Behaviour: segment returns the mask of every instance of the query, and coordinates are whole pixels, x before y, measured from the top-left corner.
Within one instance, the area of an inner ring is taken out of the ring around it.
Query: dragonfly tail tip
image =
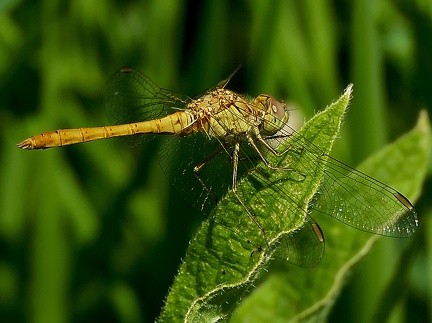
[[[30,138],[26,139],[17,144],[17,145],[19,148],[28,150],[33,149],[33,147],[32,142]]]

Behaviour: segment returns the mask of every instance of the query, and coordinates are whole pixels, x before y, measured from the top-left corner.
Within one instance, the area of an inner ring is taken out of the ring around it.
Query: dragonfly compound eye
[[[271,96],[267,96],[267,110],[264,119],[262,127],[263,131],[262,135],[273,135],[283,127],[288,121],[288,117],[289,117],[288,113],[285,108],[286,107],[285,103],[281,103]]]
[[[271,110],[270,113],[276,117],[278,119],[283,120],[285,117],[285,104],[280,102],[273,98],[270,98],[270,106]]]

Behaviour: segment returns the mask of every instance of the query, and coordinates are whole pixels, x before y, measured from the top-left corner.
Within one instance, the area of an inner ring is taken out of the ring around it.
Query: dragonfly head
[[[273,135],[281,129],[288,121],[289,117],[289,113],[286,109],[286,104],[277,100],[273,96],[262,94],[254,99],[254,105],[265,112],[263,121],[260,128],[262,134],[268,136]]]

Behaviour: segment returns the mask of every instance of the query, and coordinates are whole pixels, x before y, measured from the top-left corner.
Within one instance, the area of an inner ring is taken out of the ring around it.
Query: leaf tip
[[[353,83],[351,83],[345,88],[343,96],[348,96],[349,99],[353,98],[352,97],[353,87]]]
[[[417,127],[422,130],[426,133],[429,133],[430,129],[429,124],[429,116],[427,111],[425,110],[421,110],[419,114],[418,120],[417,123]]]

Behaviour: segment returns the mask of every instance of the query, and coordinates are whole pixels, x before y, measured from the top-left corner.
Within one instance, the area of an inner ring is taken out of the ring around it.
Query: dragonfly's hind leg
[[[199,174],[199,173],[203,167],[223,150],[222,146],[218,147],[213,153],[207,156],[206,158],[193,168],[193,171],[194,175],[200,183],[205,191],[207,192],[207,196],[205,197],[200,209],[204,209],[204,206],[211,195],[216,205],[219,201],[218,197],[214,194],[210,186],[209,188],[204,181]]]
[[[254,223],[255,223],[262,233],[267,246],[269,249],[268,239],[267,241],[266,233],[264,229],[254,216],[249,210],[238,194],[237,180],[239,156],[240,144],[241,143],[237,142],[234,147],[233,154],[232,152],[233,169],[232,190],[237,199],[246,211],[248,215]]]

